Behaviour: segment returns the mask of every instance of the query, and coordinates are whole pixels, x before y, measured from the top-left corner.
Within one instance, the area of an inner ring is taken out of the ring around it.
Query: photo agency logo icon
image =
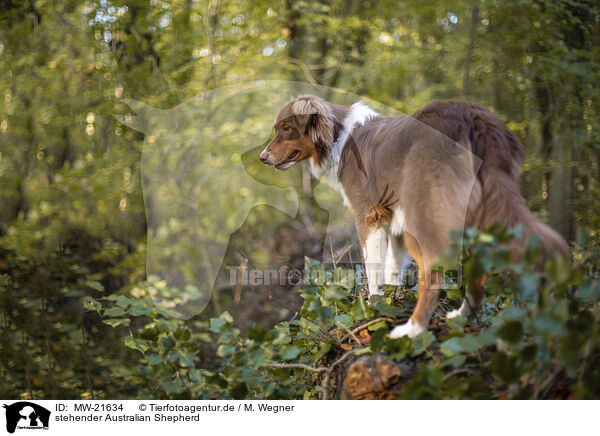
[[[25,429],[30,430],[41,429],[48,430],[49,422],[51,412],[43,407],[31,402],[22,401],[8,405],[4,405],[6,416],[6,428],[9,433],[14,433],[16,429]]]

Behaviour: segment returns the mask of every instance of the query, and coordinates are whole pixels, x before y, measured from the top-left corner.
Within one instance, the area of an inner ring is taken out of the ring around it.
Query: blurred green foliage
[[[416,289],[403,289],[403,304],[394,304],[395,287],[367,304],[353,280],[354,272],[341,269],[327,270],[319,263],[306,258],[306,276],[313,278],[300,289],[304,302],[298,318],[277,324],[271,330],[254,325],[243,335],[233,324],[233,318],[226,312],[206,323],[195,322],[185,327],[148,306],[144,300],[108,297],[116,305],[102,311],[104,323],[113,323],[111,317],[118,316],[127,322],[143,317],[148,323],[124,338],[125,345],[144,354],[138,373],[145,381],[137,396],[166,398],[302,399],[323,398],[326,391],[332,398],[334,387],[327,382],[344,361],[360,355],[380,353],[397,362],[416,361],[415,375],[399,391],[399,398],[414,399],[554,398],[557,393],[580,399],[597,398],[600,393],[600,344],[598,304],[600,300],[600,280],[557,255],[546,262],[544,272],[537,272],[536,267],[540,255],[539,244],[534,240],[529,241],[523,262],[496,262],[509,248],[509,243],[520,233],[495,226],[483,232],[471,228],[463,243],[467,255],[466,262],[490,266],[490,291],[479,324],[483,330],[463,317],[448,320],[445,328],[423,333],[415,338],[392,339],[386,336],[395,317],[408,317],[411,312]],[[211,343],[221,363],[208,370],[197,352],[199,343]],[[355,343],[356,336],[350,331],[361,325],[370,331],[368,341]],[[481,276],[483,268],[464,268],[463,283]],[[458,288],[464,296],[465,287]]]
[[[408,114],[439,98],[465,98],[479,102],[497,113],[523,142],[527,151],[520,186],[529,206],[571,241],[575,268],[551,261],[543,277],[532,272],[528,258],[522,265],[507,264],[503,255],[473,233],[467,273],[492,268],[506,269],[487,284],[492,293],[485,301],[483,318],[492,325],[479,335],[467,334],[457,320],[446,340],[391,341],[373,329],[373,349],[401,359],[433,346],[436,358],[458,365],[484,367],[512,398],[541,396],[543,378],[559,371],[577,397],[598,397],[597,318],[597,281],[600,268],[599,64],[600,12],[596,2],[514,0],[485,2],[356,0],[259,1],[147,0],[30,0],[3,2],[0,16],[0,394],[7,398],[246,397],[316,397],[324,393],[312,372],[260,366],[272,361],[309,364],[331,352],[332,339],[323,340],[324,330],[338,334],[346,327],[382,315],[390,318],[406,312],[415,297],[407,290],[406,307],[392,306],[388,297],[367,307],[343,283],[302,288],[303,310],[298,320],[269,327],[291,312],[260,299],[271,316],[259,328],[229,290],[211,302],[212,315],[230,311],[209,323],[209,315],[183,323],[155,305],[149,297],[166,286],[160,278],[146,277],[147,227],[140,171],[143,134],[121,124],[113,115],[132,112],[121,100],[129,97],[166,110],[208,90],[249,81],[275,79],[295,80],[348,90]],[[446,366],[427,364],[401,393],[407,397],[484,397],[497,395],[491,384],[445,377]],[[315,182],[305,183],[301,169],[289,177],[299,193],[301,229],[280,244],[293,247],[297,263],[303,254],[315,255],[314,241],[296,241],[313,219],[315,228],[323,223],[312,201]],[[252,256],[269,260],[277,257],[264,223],[280,229],[285,221],[267,208],[253,211],[244,224],[255,241]],[[502,337],[505,348],[488,355],[490,337]],[[461,293],[449,288],[447,298],[453,300]],[[241,143],[247,132],[233,132]]]

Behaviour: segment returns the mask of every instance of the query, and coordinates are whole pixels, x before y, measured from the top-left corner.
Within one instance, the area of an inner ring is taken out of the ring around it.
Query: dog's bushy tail
[[[486,228],[495,222],[499,222],[504,226],[513,227],[521,223],[525,225],[529,234],[534,234],[540,241],[544,261],[556,252],[561,253],[568,260],[570,256],[568,245],[561,235],[536,217],[525,204],[518,187],[519,166],[523,155],[523,146],[513,133],[494,115],[483,107],[475,103],[459,101],[438,101],[431,104],[413,115],[414,118],[434,128],[470,150],[482,161],[477,176],[481,186],[480,204],[476,221],[481,228]]]

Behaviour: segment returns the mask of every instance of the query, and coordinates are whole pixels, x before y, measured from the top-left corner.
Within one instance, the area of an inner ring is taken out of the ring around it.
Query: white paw
[[[456,316],[461,316],[460,310],[458,309],[456,309],[449,312],[447,312],[446,317],[448,319],[452,319],[458,317]]]
[[[400,274],[399,272],[395,271],[388,272],[386,269],[384,283],[390,285],[396,286],[400,286],[401,285]]]
[[[407,323],[397,326],[390,332],[389,336],[392,338],[399,338],[405,336],[409,336],[407,337],[413,338],[417,336],[422,332],[426,331],[426,327],[414,322],[411,318]]]
[[[379,295],[381,296],[385,295],[383,288],[383,286],[379,285],[375,286],[369,286],[369,298],[374,295]]]
[[[456,309],[449,312],[447,312],[446,317],[448,319],[452,319],[457,317],[458,316],[462,316],[467,317],[471,316],[471,310],[468,304],[467,305],[465,300],[463,302],[459,309]]]

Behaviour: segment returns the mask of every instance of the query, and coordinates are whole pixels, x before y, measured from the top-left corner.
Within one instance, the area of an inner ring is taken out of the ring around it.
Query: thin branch
[[[361,345],[361,343],[358,337],[349,329],[345,326],[341,324],[339,324],[339,327],[343,328],[347,333],[348,331],[348,335],[353,338],[355,342],[359,345]]]
[[[396,321],[392,319],[386,317],[382,317],[371,321],[359,326],[354,329],[348,334],[341,338],[340,342],[344,342],[346,340],[352,336],[350,335],[352,334],[356,334],[358,332],[368,327],[381,321],[384,321],[392,323]]]
[[[313,372],[320,372],[329,371],[331,368],[323,367],[316,367],[318,368],[311,367],[305,364],[294,364],[290,363],[290,364],[271,362],[266,363],[262,366],[270,367],[281,368],[304,369]]]
[[[333,337],[329,331],[323,326],[319,323],[309,318],[303,318],[305,319],[318,327],[321,331],[324,334],[328,337],[335,343],[340,344],[340,342],[337,338]],[[274,298],[270,293],[269,296],[269,300],[271,300],[280,305],[288,310],[288,311],[293,312],[293,310],[288,306]]]
[[[329,395],[328,390],[332,372],[335,368],[335,367],[341,363],[351,355],[355,353],[358,350],[363,348],[358,348],[348,351],[333,363],[330,368],[326,371],[325,376],[322,383],[323,391],[323,400],[329,400]]]

